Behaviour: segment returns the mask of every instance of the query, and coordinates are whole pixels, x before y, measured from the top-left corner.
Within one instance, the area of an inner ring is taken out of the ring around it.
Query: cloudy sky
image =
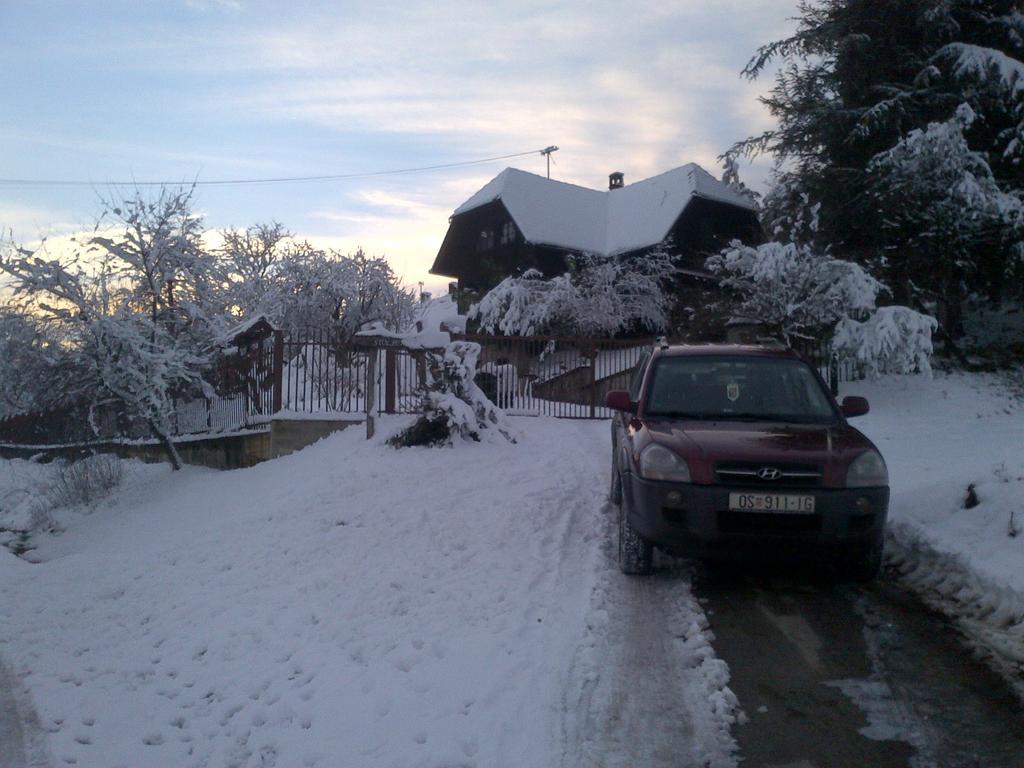
[[[558,145],[551,176],[565,181],[604,189],[609,171],[625,171],[627,183],[693,161],[717,175],[716,157],[732,143],[772,125],[756,98],[770,83],[748,83],[737,74],[758,45],[790,31],[797,0],[633,0],[629,2],[457,2],[453,0],[348,2],[218,0],[63,2],[0,0],[0,148],[0,179],[89,181],[79,188],[34,187],[0,181],[0,227],[22,242],[59,237],[92,225],[111,181],[250,179],[361,173],[463,162]],[[508,160],[446,170],[325,182],[199,188],[196,202],[211,228],[238,227],[273,219],[324,246],[386,254],[408,283],[444,284],[427,274],[455,207],[507,165],[544,174],[544,158],[532,154]],[[768,168],[760,163],[742,169],[753,186],[762,184]]]

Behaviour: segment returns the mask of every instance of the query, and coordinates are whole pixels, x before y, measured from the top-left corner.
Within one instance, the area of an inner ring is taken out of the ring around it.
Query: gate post
[[[397,350],[393,349],[387,349],[385,356],[385,412],[393,415],[396,411],[397,360]]]
[[[596,346],[590,350],[590,419],[596,418],[597,383],[597,370],[598,350]]]
[[[273,361],[272,362],[273,389],[272,414],[275,414],[282,409],[284,348],[283,331],[277,330],[274,333]]]
[[[374,418],[374,410],[376,407],[376,382],[379,351],[375,348],[371,347],[368,351],[367,368],[367,379],[364,399],[366,426],[366,440],[372,439],[375,431]]]
[[[833,397],[837,397],[839,393],[839,369],[838,356],[835,352],[831,352],[829,359],[829,381],[830,391]]]

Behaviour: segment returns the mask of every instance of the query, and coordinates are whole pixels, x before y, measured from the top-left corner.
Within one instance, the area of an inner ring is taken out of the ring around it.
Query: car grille
[[[777,534],[812,534],[820,531],[822,519],[819,514],[772,514],[731,511],[719,511],[718,516],[718,529],[724,533]]]
[[[820,485],[822,477],[821,469],[816,465],[737,462],[721,462],[716,465],[715,470],[716,479],[720,484],[756,487],[767,489],[785,487],[814,487]],[[759,472],[764,469],[779,470],[780,476],[776,479],[771,480],[759,478]]]

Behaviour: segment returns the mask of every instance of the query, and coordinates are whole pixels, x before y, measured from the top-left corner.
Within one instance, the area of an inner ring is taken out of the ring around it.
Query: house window
[[[492,249],[494,246],[494,230],[486,229],[480,232],[477,243],[477,251],[486,251]]]
[[[501,244],[508,244],[516,242],[517,234],[516,226],[513,221],[509,220],[502,227],[500,240]]]

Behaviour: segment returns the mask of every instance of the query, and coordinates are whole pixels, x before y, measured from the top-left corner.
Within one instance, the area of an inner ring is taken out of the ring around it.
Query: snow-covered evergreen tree
[[[412,426],[392,439],[391,443],[397,446],[452,444],[455,439],[480,441],[494,434],[515,443],[512,428],[505,415],[483,392],[475,382],[481,345],[471,342],[458,341],[450,343],[441,355],[431,354],[430,372],[431,380],[423,392],[422,413]]]
[[[1017,0],[811,0],[801,4],[793,34],[761,47],[743,72],[752,79],[776,64],[775,84],[762,101],[778,121],[778,126],[735,145],[728,154],[772,154],[777,162],[779,185],[766,198],[766,231],[771,238],[810,242],[786,228],[808,202],[817,206],[820,226],[816,247],[830,246],[833,255],[870,266],[891,285],[895,300],[923,306],[941,296],[940,319],[946,332],[957,334],[957,306],[968,292],[978,291],[992,299],[1024,299],[1024,280],[1019,269],[1020,232],[1014,227],[1014,215],[997,220],[983,207],[976,213],[986,226],[968,227],[976,211],[956,206],[978,203],[979,192],[990,201],[995,197],[981,188],[990,182],[1005,195],[1018,198],[1024,191],[1024,19]],[[952,182],[947,210],[958,229],[960,247],[922,253],[920,235],[940,220],[936,191]],[[974,191],[949,180],[960,170],[970,173],[980,187]],[[915,173],[917,184],[885,190],[909,182]]]
[[[892,278],[912,286],[933,285],[927,298],[938,302],[944,326],[950,333],[958,332],[961,300],[970,284],[977,285],[981,276],[1001,282],[1024,274],[1024,205],[1019,195],[1005,192],[996,181],[984,153],[970,150],[965,134],[977,118],[973,108],[963,103],[951,119],[913,130],[891,149],[876,156],[869,165],[870,190],[878,202],[887,251],[893,264]]]

